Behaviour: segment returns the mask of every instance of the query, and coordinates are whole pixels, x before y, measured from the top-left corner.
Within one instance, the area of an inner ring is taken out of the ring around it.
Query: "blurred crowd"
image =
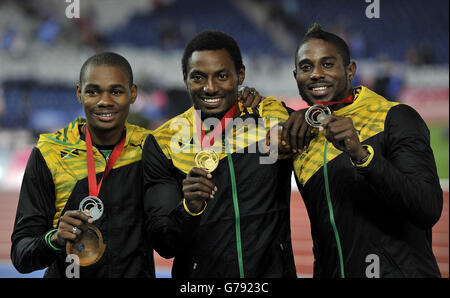
[[[13,59],[18,69],[22,67],[21,63],[29,56],[36,55],[35,51],[53,50],[61,45],[61,57],[64,57],[64,48],[76,49],[82,53],[93,53],[125,45],[143,52],[147,49],[141,39],[155,35],[155,41],[149,48],[165,53],[175,49],[180,50],[191,36],[201,29],[200,24],[204,22],[187,12],[181,19],[173,5],[191,5],[193,10],[200,9],[205,0],[197,0],[186,3],[174,0],[136,0],[125,3],[104,0],[96,1],[88,1],[80,0],[81,7],[80,18],[69,19],[63,14],[68,2],[55,0],[25,0],[21,1],[7,0],[0,0],[0,65],[3,59]],[[328,18],[326,14],[316,16],[329,30],[343,37],[350,46],[352,58],[359,60],[370,59],[375,66],[370,75],[355,77],[355,84],[364,83],[386,98],[399,99],[399,94],[405,85],[404,68],[410,66],[432,65],[442,62],[443,58],[437,59],[436,49],[443,46],[448,50],[448,36],[442,39],[442,43],[437,46],[429,40],[416,40],[411,36],[412,42],[405,48],[401,60],[394,59],[387,49],[374,56],[373,41],[381,36],[373,37],[362,28],[356,28],[351,15],[356,9],[363,10],[365,2],[361,1],[360,7],[354,8],[356,1],[345,1],[349,14],[336,11],[333,18]],[[0,78],[0,128],[26,128],[37,134],[49,129],[41,119],[42,115],[51,115],[55,103],[62,102],[67,106],[71,113],[67,113],[67,117],[73,117],[74,106],[68,103],[74,101],[73,84],[52,86],[26,77],[18,80],[3,74]],[[163,86],[156,76],[150,77],[146,76],[140,83],[139,99],[133,107],[130,117],[135,123],[152,128],[185,109],[190,103],[187,93],[181,88]],[[276,23],[283,28],[296,44],[304,34],[314,17],[307,15],[313,5],[310,1],[292,0],[241,0],[264,8],[267,14],[264,24]],[[292,63],[293,52],[287,52],[280,47],[278,52],[271,50],[267,53],[271,58],[265,60],[266,68],[256,59],[260,53],[253,51],[248,52],[243,44],[243,51],[248,57],[255,70],[264,69],[275,71],[283,59]],[[129,36],[140,19],[143,24],[156,24],[151,28],[143,28],[134,44],[129,45],[130,39],[125,44],[115,44],[118,35]],[[264,35],[265,28],[254,27],[254,32],[262,31],[262,43],[277,47],[276,42],[271,41],[269,34]],[[34,101],[44,101],[38,107],[43,107],[49,102],[48,112],[39,114],[33,110]],[[12,101],[19,102],[14,104],[15,109],[21,110],[21,117],[10,116]],[[344,3],[339,1],[333,4],[329,2],[317,1],[318,5],[328,4],[336,7]],[[252,11],[244,11],[239,17],[251,16]],[[223,1],[237,9],[236,1]],[[217,15],[205,16],[212,23]],[[37,89],[44,98],[40,99],[34,93]],[[58,126],[59,122],[55,121],[48,124]],[[327,8],[327,13],[333,13],[333,9]],[[64,124],[69,119],[60,119]],[[178,69],[176,78],[181,77]],[[63,66],[63,61],[55,61]],[[228,14],[220,10],[219,14]]]

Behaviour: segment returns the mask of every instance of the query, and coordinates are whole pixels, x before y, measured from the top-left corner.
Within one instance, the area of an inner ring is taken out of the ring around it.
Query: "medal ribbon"
[[[343,100],[337,101],[330,101],[324,102],[318,101],[320,102],[316,102],[313,104],[319,104],[324,106],[328,106],[341,103],[353,103],[354,99],[354,98],[353,94],[349,96],[344,98]]]
[[[206,145],[205,147],[207,148],[211,147],[214,143],[215,139],[222,134],[222,133],[225,129],[226,119],[227,119],[233,118],[237,108],[237,104],[234,105],[234,106],[229,109],[220,121],[220,125],[215,127],[215,129],[211,132],[209,140]],[[203,140],[206,134],[202,127],[202,123],[200,118],[196,112],[194,112],[196,118],[197,134],[200,138],[200,145],[202,149],[203,147]]]
[[[102,183],[103,179],[107,176],[117,160],[121,153],[124,146],[125,141],[126,137],[126,132],[121,140],[114,148],[108,160],[102,177],[99,184],[97,185],[96,173],[95,168],[95,163],[93,151],[93,147],[90,134],[86,124],[86,139],[87,161],[88,176],[89,192],[89,196],[97,197],[99,193]]]

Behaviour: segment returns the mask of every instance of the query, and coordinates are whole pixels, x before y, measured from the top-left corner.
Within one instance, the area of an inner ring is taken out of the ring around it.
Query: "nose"
[[[208,79],[206,83],[203,88],[203,91],[208,94],[213,94],[217,92],[218,91],[218,87],[214,80],[212,79]]]
[[[311,79],[314,80],[320,79],[324,78],[324,73],[321,67],[315,67],[311,73]]]
[[[102,92],[100,99],[97,104],[99,106],[109,106],[113,105],[113,100],[111,95],[110,92]]]

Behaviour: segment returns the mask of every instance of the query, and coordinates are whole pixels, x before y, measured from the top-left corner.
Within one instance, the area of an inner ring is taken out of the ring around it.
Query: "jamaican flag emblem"
[[[61,157],[62,159],[66,159],[74,157],[76,157],[80,154],[79,153],[78,149],[62,149],[64,150],[60,151]]]

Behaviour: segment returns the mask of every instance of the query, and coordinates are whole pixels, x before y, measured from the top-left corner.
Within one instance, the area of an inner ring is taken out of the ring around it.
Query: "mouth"
[[[110,122],[114,120],[116,116],[117,112],[96,112],[94,113],[100,121],[106,122]]]
[[[329,92],[331,85],[315,84],[313,85],[308,86],[308,89],[314,97],[321,97],[326,96]]]
[[[213,98],[201,98],[207,108],[215,108],[219,107],[221,103],[223,98],[221,97],[217,97]]]

